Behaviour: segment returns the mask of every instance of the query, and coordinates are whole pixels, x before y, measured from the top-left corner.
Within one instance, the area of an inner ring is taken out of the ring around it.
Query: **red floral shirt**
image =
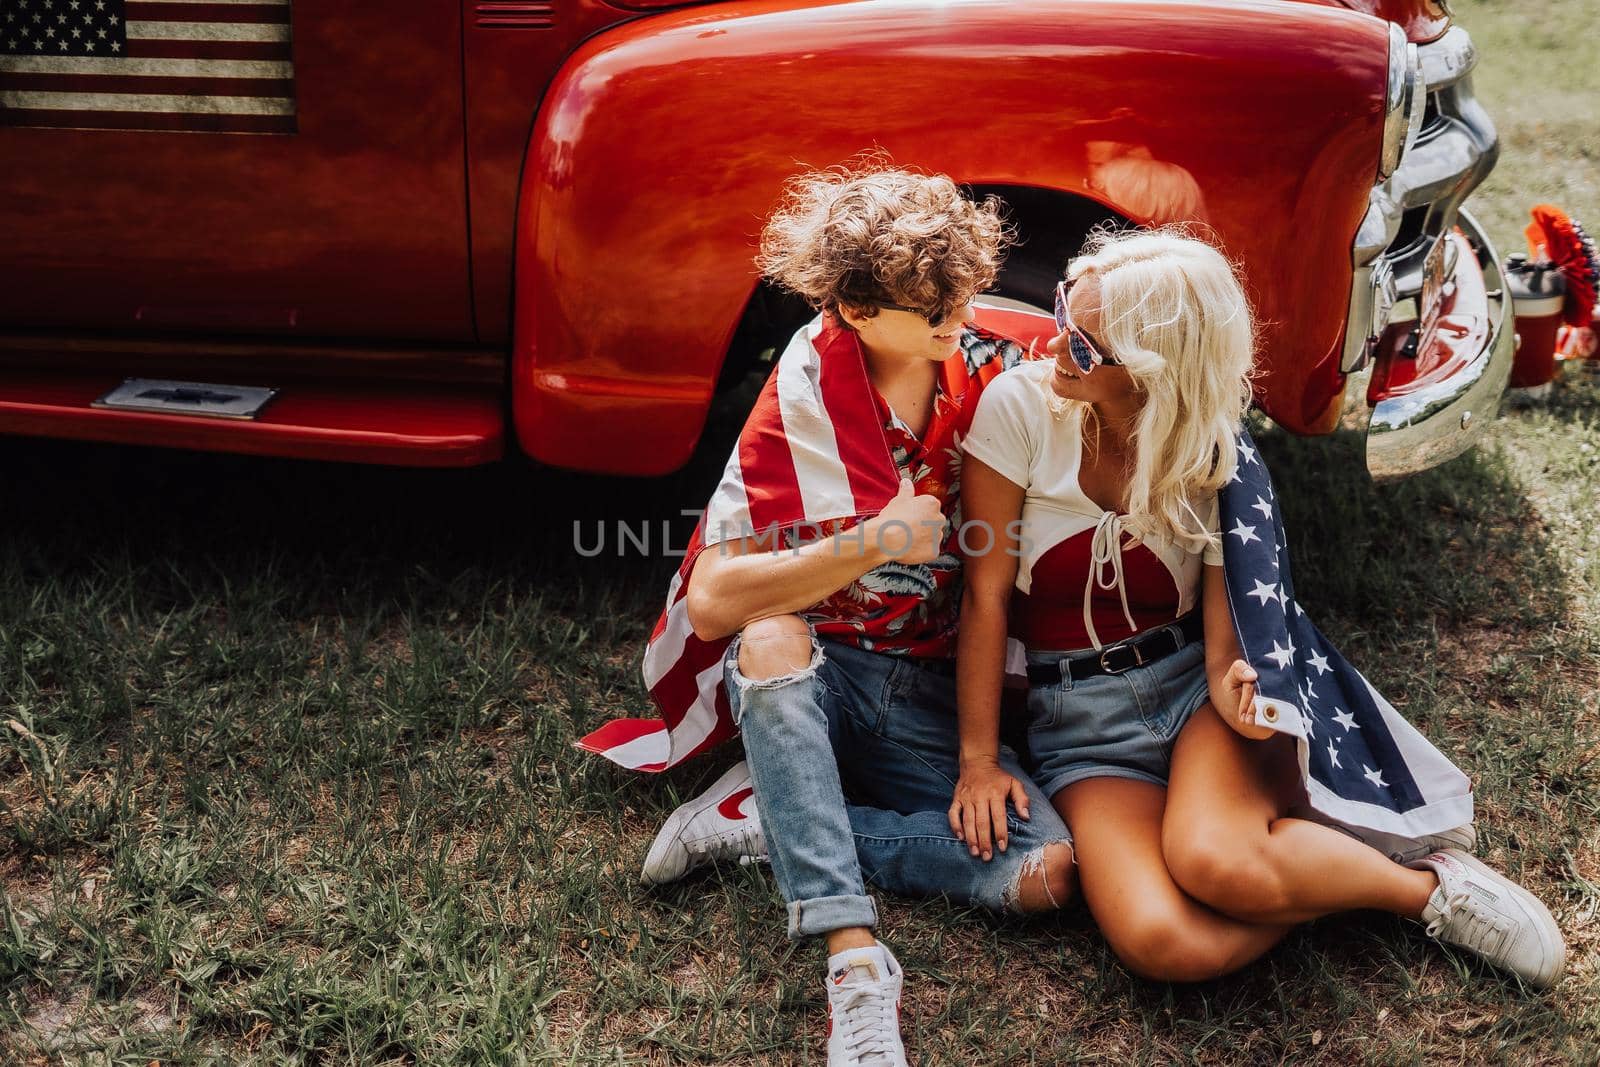
[[[957,618],[962,594],[959,534],[962,520],[960,506],[961,438],[969,425],[984,383],[1022,358],[1022,347],[979,329],[970,327],[962,336],[962,351],[950,359],[963,365],[959,371],[940,375],[929,422],[920,439],[895,415],[881,395],[874,393],[887,444],[899,473],[911,480],[918,494],[937,497],[948,524],[941,554],[929,564],[905,564],[892,561],[879,566],[800,614],[812,623],[818,635],[880,653],[930,658],[949,658],[955,656]],[[783,548],[854,528],[858,519],[846,518],[820,524],[797,538],[793,530],[783,531]],[[965,389],[953,394],[951,382],[963,382]]]

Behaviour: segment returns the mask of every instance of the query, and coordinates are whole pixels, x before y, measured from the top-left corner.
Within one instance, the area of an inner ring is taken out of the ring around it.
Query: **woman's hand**
[[[963,761],[959,778],[948,814],[950,825],[957,838],[967,844],[971,854],[989,862],[993,857],[995,844],[1002,853],[1008,846],[1006,808],[1008,798],[1023,820],[1029,820],[1029,798],[1021,782],[999,766],[997,758],[985,758],[972,761]]]
[[[1219,714],[1234,730],[1247,739],[1260,740],[1273,736],[1277,731],[1256,723],[1255,703],[1257,672],[1241,659],[1236,659],[1229,667],[1223,680],[1224,702],[1230,711],[1219,710]]]

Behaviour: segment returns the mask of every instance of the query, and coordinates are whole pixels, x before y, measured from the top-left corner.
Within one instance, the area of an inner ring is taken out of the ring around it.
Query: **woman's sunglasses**
[[[1068,296],[1073,280],[1059,282],[1055,294],[1054,317],[1057,330],[1068,335],[1069,351],[1073,362],[1083,374],[1088,375],[1097,365],[1120,366],[1120,361],[1106,354],[1072,321],[1068,309]]]

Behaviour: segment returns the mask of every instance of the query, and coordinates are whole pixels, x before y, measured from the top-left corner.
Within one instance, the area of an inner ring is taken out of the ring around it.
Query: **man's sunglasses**
[[[1055,292],[1054,318],[1058,332],[1067,334],[1071,358],[1082,374],[1089,374],[1097,365],[1118,366],[1122,364],[1117,359],[1104,353],[1071,319],[1068,309],[1068,296],[1071,286],[1076,279],[1059,282]]]
[[[955,317],[960,308],[964,307],[971,300],[954,305],[948,312],[942,314],[937,310],[930,310],[883,302],[874,305],[880,309],[900,311],[913,314],[924,320],[931,327],[936,326]]]

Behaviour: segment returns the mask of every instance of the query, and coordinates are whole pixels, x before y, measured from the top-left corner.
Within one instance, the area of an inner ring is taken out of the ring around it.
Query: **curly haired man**
[[[670,882],[705,859],[766,851],[787,906],[791,938],[822,937],[828,946],[829,1064],[905,1063],[897,1017],[902,970],[875,934],[879,916],[867,885],[909,895],[942,896],[998,911],[1033,912],[1057,909],[1073,893],[1074,867],[1069,831],[1008,749],[987,757],[1011,786],[986,832],[951,825],[950,794],[962,771],[953,658],[961,594],[960,447],[983,384],[1021,357],[1021,347],[977,326],[972,298],[995,284],[1006,235],[998,201],[974,202],[948,177],[881,169],[803,173],[764,229],[759,264],[769,279],[806,299],[820,313],[790,348],[815,361],[804,374],[779,367],[775,389],[803,392],[816,383],[818,408],[830,403],[829,383],[845,367],[862,367],[900,490],[877,513],[723,539],[709,531],[688,575],[686,603],[694,634],[702,641],[728,640],[722,678],[748,759],[668,819],[646,858],[645,882]],[[780,487],[748,484],[759,464],[740,464],[737,450],[722,492],[775,493]],[[760,829],[744,825],[738,796],[753,787]],[[782,468],[799,476],[807,459]]]

